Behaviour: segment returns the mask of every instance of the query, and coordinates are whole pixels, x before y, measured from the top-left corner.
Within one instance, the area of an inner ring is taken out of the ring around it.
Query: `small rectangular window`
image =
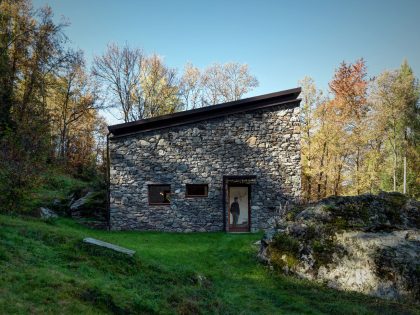
[[[171,194],[171,186],[169,185],[153,184],[155,185],[149,185],[148,188],[148,194],[149,204],[154,205],[166,205],[170,204]]]
[[[187,184],[186,187],[186,197],[207,197],[208,195],[208,185],[206,184]]]

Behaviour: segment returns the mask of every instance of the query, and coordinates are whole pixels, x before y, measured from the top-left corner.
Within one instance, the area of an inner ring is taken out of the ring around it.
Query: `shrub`
[[[271,263],[276,267],[282,269],[285,267],[292,268],[297,265],[299,261],[298,259],[300,244],[296,239],[289,235],[283,233],[279,233],[274,237],[273,241],[270,245],[269,248]]]
[[[45,164],[46,154],[44,150],[46,146],[44,139],[40,139],[23,128],[13,132],[9,129],[1,135],[0,142],[0,212],[7,213],[19,212],[22,211],[22,205],[25,199],[28,198],[29,191],[39,183],[39,176]]]

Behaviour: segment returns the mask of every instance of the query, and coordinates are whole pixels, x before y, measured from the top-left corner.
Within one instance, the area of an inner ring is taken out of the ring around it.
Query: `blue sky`
[[[84,50],[88,65],[95,54],[102,54],[108,42],[126,43],[143,48],[146,53],[156,53],[164,57],[166,63],[171,67],[182,69],[187,61],[201,68],[216,62],[221,63],[235,61],[248,64],[253,74],[257,76],[261,85],[247,96],[252,96],[295,87],[298,80],[308,75],[314,78],[319,87],[326,89],[335,69],[342,60],[351,62],[361,57],[366,59],[369,76],[374,76],[386,69],[398,68],[403,59],[407,58],[418,78],[420,73],[420,0],[404,0],[324,1],[320,0],[292,1],[245,0],[237,1],[194,1],[64,0],[32,0],[35,8],[49,3],[58,19],[64,15],[71,23],[66,32],[74,47]],[[108,115],[111,123],[117,122]]]

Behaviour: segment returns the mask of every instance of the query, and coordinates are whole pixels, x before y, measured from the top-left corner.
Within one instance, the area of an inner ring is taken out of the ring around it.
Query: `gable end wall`
[[[282,105],[250,112],[229,115],[222,117],[175,127],[169,127],[118,138],[110,138],[110,220],[111,230],[151,230],[184,232],[195,231],[222,231],[224,219],[222,196],[223,175],[257,175],[256,183],[251,186],[251,230],[255,231],[269,227],[276,210],[287,201],[296,201],[300,195],[300,145],[299,102],[286,106]],[[148,184],[170,184],[172,193],[171,205],[156,206],[148,204]],[[209,187],[208,198],[185,198],[185,186],[189,183],[207,183]]]

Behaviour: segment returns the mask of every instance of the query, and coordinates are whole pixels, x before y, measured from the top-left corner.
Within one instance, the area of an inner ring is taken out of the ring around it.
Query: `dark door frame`
[[[226,206],[228,201],[228,194],[230,186],[247,186],[248,188],[248,231],[251,231],[251,196],[252,192],[251,188],[251,184],[256,182],[256,175],[237,175],[233,176],[223,176],[223,185],[222,189],[223,197],[223,230],[229,233],[229,219],[230,221],[228,210]]]
[[[250,203],[251,197],[251,185],[249,184],[228,183],[227,189],[228,191],[227,202],[228,200],[230,204],[230,188],[233,187],[247,187],[248,193],[248,221],[247,226],[246,228],[240,227],[233,228],[230,224],[230,212],[228,208],[228,214],[227,218],[228,222],[228,231],[231,232],[248,232],[250,231],[251,223],[251,201]]]

